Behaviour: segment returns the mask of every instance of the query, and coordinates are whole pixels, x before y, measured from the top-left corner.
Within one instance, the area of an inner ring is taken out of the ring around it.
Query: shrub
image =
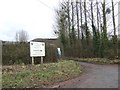
[[[30,49],[29,43],[14,43],[16,44],[10,43],[12,44],[7,44],[3,45],[2,56],[3,60],[2,61],[4,65],[16,64],[20,64],[22,63],[27,64],[31,64]],[[46,44],[46,50],[45,48],[46,52],[45,54],[47,55],[44,57],[44,62],[56,62],[58,57],[57,54],[57,48],[55,48],[55,47],[48,44]],[[39,63],[40,62],[40,58],[35,58],[35,63]]]

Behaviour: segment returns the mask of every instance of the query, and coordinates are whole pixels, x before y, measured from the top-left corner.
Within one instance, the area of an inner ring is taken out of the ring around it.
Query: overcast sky
[[[36,38],[55,38],[55,36],[53,32],[53,25],[55,21],[55,13],[54,9],[58,6],[58,2],[59,0],[26,0],[0,0],[0,40],[8,40],[10,41],[15,40],[15,33],[20,30],[22,30],[22,29],[27,31],[29,35],[29,40]]]
[[[63,1],[61,0],[0,0],[0,40],[15,41],[15,36],[16,32],[23,29],[24,30],[28,32],[29,36],[29,40],[31,40],[37,38],[54,38],[56,37],[53,32],[53,26],[55,22],[55,13],[54,9],[57,8],[58,8],[59,2],[59,1]],[[117,8],[114,9],[117,11]]]

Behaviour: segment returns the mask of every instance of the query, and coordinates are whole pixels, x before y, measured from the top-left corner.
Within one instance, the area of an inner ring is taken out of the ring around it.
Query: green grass
[[[8,67],[12,69],[12,71],[5,71],[5,70],[3,71],[2,80],[2,84],[3,88],[23,88],[40,87],[45,87],[61,81],[64,81],[78,76],[83,70],[81,66],[75,62],[71,61],[61,61],[57,63],[53,63],[38,65],[25,65],[27,66],[23,65],[22,66],[20,65],[16,65],[10,66]],[[3,69],[7,67],[8,66],[3,66]]]
[[[120,63],[120,59],[116,59],[112,60],[104,58],[67,58],[69,59],[76,60],[80,61],[93,63],[106,64],[116,64]]]

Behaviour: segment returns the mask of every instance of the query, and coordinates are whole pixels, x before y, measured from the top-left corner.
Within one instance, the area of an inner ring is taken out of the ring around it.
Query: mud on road
[[[57,84],[56,86],[59,86],[61,88],[118,88],[118,65],[116,64],[103,65],[97,64],[91,64],[89,63],[79,62],[81,66],[82,65],[84,68],[84,72],[78,77],[74,79],[63,82]]]

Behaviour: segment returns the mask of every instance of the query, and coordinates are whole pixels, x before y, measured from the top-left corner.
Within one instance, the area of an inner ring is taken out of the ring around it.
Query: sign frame
[[[33,57],[38,57],[45,56],[45,43],[43,42],[30,42],[30,56]]]
[[[43,62],[43,56],[45,56],[45,42],[36,42],[32,41],[31,43],[30,41],[30,57],[32,57],[32,65],[34,65],[34,57],[41,57],[41,65]]]

